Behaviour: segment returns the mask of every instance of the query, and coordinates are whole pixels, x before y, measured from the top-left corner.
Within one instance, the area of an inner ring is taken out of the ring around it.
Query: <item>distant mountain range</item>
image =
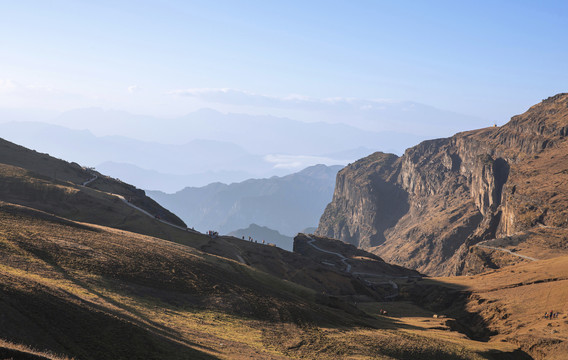
[[[0,134],[6,139],[54,156],[90,166],[142,188],[172,193],[187,186],[198,187],[217,181],[228,183],[243,181],[247,179],[287,175],[316,164],[345,165],[377,151],[401,154],[409,147],[421,140],[469,128],[474,119],[453,114],[414,103],[386,103],[368,110],[365,126],[367,130],[342,123],[334,118],[337,123],[321,122],[305,122],[279,117],[229,113],[225,114],[209,109],[204,109],[176,118],[163,118],[131,114],[123,111],[109,111],[98,108],[77,109],[56,115],[39,111],[10,111],[0,109]],[[402,121],[410,122],[405,130],[398,130]]]
[[[179,174],[171,174],[142,168],[132,164],[107,161],[96,166],[97,170],[129,183],[135,183],[138,187],[146,189],[160,190],[168,193],[172,193],[189,186],[204,186],[208,184],[221,181],[227,183],[239,182],[254,177],[254,174],[246,171],[232,170],[207,171],[199,173]]]
[[[51,123],[74,129],[90,129],[96,136],[115,135],[153,142],[181,144],[197,138],[229,142],[237,144],[252,153],[320,154],[353,148],[357,145],[375,148],[379,145],[382,151],[400,153],[417,142],[428,138],[450,135],[456,132],[478,127],[482,120],[468,116],[438,109],[414,102],[385,102],[383,103],[361,103],[360,107],[365,109],[366,116],[364,121],[353,118],[351,112],[337,108],[330,114],[331,122],[305,122],[282,117],[233,113],[226,114],[210,109],[202,109],[180,117],[166,118],[132,114],[124,111],[106,110],[99,108],[86,108],[67,111],[50,120]],[[302,143],[302,149],[295,146]]]
[[[228,141],[210,140],[189,137],[183,144],[151,142],[123,136],[95,136],[92,132],[39,122],[0,122],[0,132],[4,138],[45,153],[96,168],[111,176],[121,179],[142,188],[158,190],[172,193],[188,186],[203,186],[216,181],[227,183],[242,181],[251,178],[261,178],[273,176],[283,176],[317,163],[334,164],[345,164],[372,153],[374,148],[382,147],[379,134],[371,134],[352,128],[354,133],[350,143],[345,146],[324,146],[325,138],[340,139],[344,131],[339,128],[336,132],[323,129],[329,124],[318,127],[308,124],[311,129],[300,129],[302,123],[295,122],[298,131],[312,140],[301,140],[295,134],[282,132],[281,136],[256,133],[253,126],[245,122],[241,125],[250,133],[246,142],[258,143],[258,137],[271,139],[264,147],[264,152],[254,153],[240,144]],[[355,138],[364,136],[369,137],[377,136],[376,143],[368,139],[367,144],[373,148],[361,145]],[[179,132],[172,128],[172,143]],[[277,152],[284,149],[284,144],[289,148],[289,152]],[[301,145],[300,141],[308,141],[306,146]],[[192,133],[194,137],[202,134]],[[154,123],[154,128],[161,128]]]
[[[225,114],[209,109],[203,109],[178,118],[161,118],[131,114],[120,111],[106,111],[99,108],[88,108],[69,111],[52,120],[53,124],[77,130],[88,129],[97,136],[121,136],[145,141],[172,144],[183,144],[196,139],[212,140],[237,144],[251,154],[266,154],[275,153],[295,155],[317,155],[351,149],[361,146],[370,147],[400,153],[417,141],[418,136],[405,133],[363,130],[359,128],[341,123],[305,122],[280,117],[230,113]],[[112,127],[107,126],[111,123]]]
[[[204,187],[189,187],[173,194],[168,194],[158,191],[147,191],[148,195],[186,221],[189,226],[201,231],[214,230],[224,234],[246,227],[253,223],[268,227],[288,236],[293,236],[304,229],[316,225],[326,205],[331,201],[337,173],[343,166],[333,166],[317,165],[305,169],[297,173],[281,177],[274,177],[263,179],[250,179],[243,182],[230,184],[213,183]]]

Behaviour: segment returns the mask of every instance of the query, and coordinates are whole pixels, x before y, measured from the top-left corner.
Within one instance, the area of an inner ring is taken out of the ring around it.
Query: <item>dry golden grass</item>
[[[1,339],[0,340],[0,358],[6,360],[16,360],[20,359],[25,360],[72,360],[72,358],[57,355],[50,352],[40,352],[22,344],[18,344]]]
[[[426,358],[449,359],[492,359],[491,352],[508,353],[512,348],[501,344],[484,344],[466,340],[458,333],[447,331],[444,339],[426,327],[419,327],[403,316],[398,319],[379,319],[322,305],[314,291],[290,282],[282,280],[251,267],[182,245],[125,231],[69,221],[30,209],[4,203],[0,207],[0,286],[3,296],[0,302],[0,313],[5,314],[0,329],[0,337],[46,351],[51,351],[82,359],[161,358],[176,359],[251,359],[277,359],[293,357],[328,359],[346,358],[359,359]]]
[[[203,351],[199,343],[205,341],[215,348],[223,348],[228,358],[236,354],[249,346],[220,346],[219,343],[238,344],[241,338],[249,338],[250,343],[255,344],[253,333],[245,321],[230,315],[239,307],[252,318],[269,316],[259,313],[247,303],[255,301],[256,296],[250,286],[258,282],[257,286],[264,287],[268,303],[276,291],[272,285],[261,281],[276,282],[268,275],[249,276],[256,271],[214,256],[209,256],[187,247],[131,233],[94,226],[81,229],[18,214],[18,207],[3,206],[13,214],[2,214],[1,254],[0,283],[14,295],[34,293],[37,302],[48,301],[51,297],[89,311],[96,309],[106,315],[117,318],[133,327],[140,329],[168,342],[173,342],[203,354],[214,353],[218,351]],[[301,305],[302,301],[291,294],[289,299],[273,300],[273,305],[291,306],[291,299]],[[71,341],[77,334],[49,334],[61,342]],[[292,284],[284,284],[283,288],[294,289],[297,294],[306,293]],[[9,305],[18,309],[15,313],[30,311],[17,303]],[[180,359],[188,355],[186,351],[179,354]],[[198,343],[189,346],[188,338]],[[103,329],[90,329],[96,334]],[[114,358],[111,351],[105,358]],[[256,299],[260,306],[263,299]],[[8,335],[16,336],[7,329]],[[233,293],[233,298],[224,295]],[[57,328],[57,324],[48,324]]]
[[[0,164],[0,199],[38,209],[70,219],[128,230],[158,237],[177,242],[186,243],[199,238],[198,234],[181,230],[151,218],[135,209],[131,208],[118,198],[100,190],[79,186],[70,182],[55,181],[49,178],[42,178],[22,168],[4,164]]]
[[[182,227],[186,226],[179,218],[146,196],[143,191],[120,181],[74,164],[39,153],[0,139],[0,199],[42,210],[75,220],[93,223],[135,231],[141,231],[153,236],[160,235],[174,237],[167,225],[160,227],[160,222],[153,220],[133,209],[111,194],[119,194],[130,200],[133,204],[162,219]],[[97,178],[86,187],[80,185],[96,176]]]
[[[472,313],[480,314],[487,323],[489,329],[499,333],[491,338],[493,342],[507,342],[518,345],[537,359],[564,359],[568,349],[568,257],[564,256],[546,260],[525,263],[472,276],[445,278],[437,278],[425,280],[453,288],[472,293],[466,305],[466,310]],[[551,311],[558,312],[559,316],[553,319],[545,319],[544,314]]]
[[[25,169],[30,172],[35,177],[39,177],[64,182],[68,182],[80,184],[92,178],[91,174],[80,166],[76,164],[71,163],[58,159],[52,157],[47,154],[40,153],[25,148],[2,139],[0,139],[0,163]]]

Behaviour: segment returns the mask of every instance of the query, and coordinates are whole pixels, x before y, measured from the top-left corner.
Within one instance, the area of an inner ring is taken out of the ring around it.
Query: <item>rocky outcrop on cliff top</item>
[[[453,275],[464,273],[464,259],[472,246],[481,241],[526,230],[536,226],[548,226],[563,229],[568,227],[568,113],[568,94],[559,94],[531,107],[526,113],[513,117],[507,125],[460,133],[450,138],[426,141],[407,150],[401,158],[391,154],[375,153],[348,166],[338,173],[333,199],[321,217],[317,234],[342,240],[377,254],[387,261],[408,267],[430,275]]]

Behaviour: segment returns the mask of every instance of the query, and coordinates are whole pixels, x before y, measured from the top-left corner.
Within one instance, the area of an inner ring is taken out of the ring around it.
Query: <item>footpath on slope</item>
[[[505,252],[518,257],[532,261],[538,261],[539,259],[532,257],[520,254],[512,251],[508,249],[502,248],[486,245],[481,244],[472,245],[479,247],[493,250]]]
[[[98,179],[98,175],[94,175],[94,177],[93,178],[88,180],[81,184],[82,186],[86,186],[93,182],[94,181]]]
[[[346,266],[346,272],[351,272],[351,265],[347,263],[347,258],[343,255],[339,253],[326,250],[323,249],[313,244],[316,240],[311,237],[308,235],[306,236],[310,239],[308,242],[309,245],[322,252],[333,254],[341,258],[340,262],[341,260]]]
[[[347,263],[348,258],[342,254],[335,252],[323,249],[314,244],[315,241],[317,241],[308,235],[306,235],[309,239],[308,244],[316,249],[316,250],[338,256],[342,262],[346,265],[346,272],[355,275],[378,276],[378,274],[358,272],[351,272],[351,265]],[[397,284],[391,280],[386,281],[388,282],[374,283],[377,285],[385,284],[389,284],[393,288],[394,292],[393,294],[385,296],[385,299],[389,299],[398,297],[399,292],[399,288]],[[410,277],[395,277],[398,278],[402,278],[407,279]]]
[[[184,227],[176,225],[159,218],[145,210],[131,203],[122,195],[108,192],[103,192],[107,194],[118,198],[124,203],[130,207],[156,220],[160,222],[175,228],[185,231],[191,231],[195,233],[200,233],[198,231]],[[99,178],[95,174],[93,178],[88,180],[80,185],[85,187]]]
[[[162,223],[181,230],[201,234],[200,232],[189,228],[176,225],[159,218],[145,210],[131,203],[122,195],[113,193],[105,192],[107,194],[119,198],[123,203],[136,210]],[[236,246],[224,240],[227,244],[235,249],[235,255],[238,261],[243,264],[248,265],[244,258],[241,256],[240,252]],[[98,179],[98,175],[94,175],[94,177],[88,180],[81,184],[81,186],[86,186]]]
[[[545,225],[539,222],[536,227],[523,231],[519,231],[513,234],[508,235],[503,238],[497,238],[483,241],[477,244],[473,245],[473,247],[477,246],[483,248],[492,250],[505,252],[517,257],[519,257],[531,261],[539,261],[544,259],[542,258],[537,258],[526,255],[521,254],[512,250],[497,246],[485,245],[496,242],[495,245],[503,245],[499,243],[501,239],[506,239],[505,244],[508,245],[515,245],[515,242],[507,244],[508,239],[514,238],[518,236],[525,235],[530,235],[532,231],[536,229],[537,227],[542,229],[567,230],[562,227]]]

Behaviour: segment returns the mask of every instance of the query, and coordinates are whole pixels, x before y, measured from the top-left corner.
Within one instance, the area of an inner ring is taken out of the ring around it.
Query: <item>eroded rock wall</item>
[[[558,191],[549,191],[545,194],[542,189],[531,186],[529,180],[520,180],[535,175],[533,169],[536,165],[527,165],[533,160],[540,164],[546,156],[562,148],[568,129],[568,94],[560,94],[532,107],[527,113],[514,117],[507,125],[460,133],[450,138],[426,141],[408,150],[399,158],[391,154],[377,153],[349,165],[338,174],[334,197],[321,218],[317,234],[337,238],[376,253],[387,261],[415,269],[430,275],[449,275],[460,274],[468,249],[480,241],[511,233],[555,219],[554,226],[562,223],[561,205],[554,209],[544,204],[547,198],[558,195]]]
[[[382,244],[386,239],[384,235],[385,230],[394,225],[400,216],[406,212],[408,208],[407,194],[392,179],[396,177],[399,159],[396,155],[391,154],[375,153],[370,156],[350,165],[348,171],[341,171],[337,174],[336,185],[332,201],[326,208],[319,222],[327,225],[318,230],[319,235],[337,238],[361,248],[369,248]]]

